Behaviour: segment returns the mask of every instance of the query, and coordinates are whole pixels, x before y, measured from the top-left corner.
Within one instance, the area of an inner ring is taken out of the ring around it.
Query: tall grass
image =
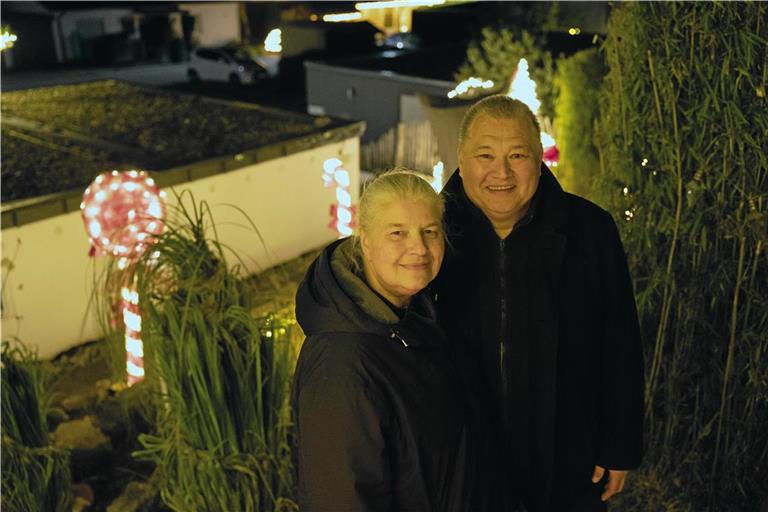
[[[768,287],[768,157],[765,150],[768,137],[768,27],[768,5],[759,2],[739,3],[650,2],[619,4],[611,15],[605,49],[609,69],[602,99],[600,127],[601,201],[624,219],[621,229],[635,281],[642,327],[645,336],[647,457],[635,488],[624,500],[626,507],[645,511],[651,502],[678,510],[757,510],[768,505]]]
[[[46,389],[47,379],[41,364],[33,352],[21,345],[3,341],[2,346],[2,434],[2,483],[1,504],[3,510],[19,512],[33,511],[70,512],[72,500],[72,482],[69,464],[69,452],[50,445],[46,417],[50,404],[50,396]]]
[[[157,463],[156,477],[164,503],[174,510],[239,511],[295,510],[293,468],[290,453],[290,429],[289,386],[295,358],[293,344],[295,320],[285,310],[257,319],[252,313],[256,297],[250,280],[242,279],[240,261],[217,240],[214,223],[206,203],[196,204],[191,196],[181,196],[164,233],[142,258],[125,270],[112,272],[123,282],[135,280],[139,292],[147,378],[140,386],[147,386],[154,392],[155,433],[138,437],[144,449],[134,455]],[[230,266],[228,257],[237,261]]]

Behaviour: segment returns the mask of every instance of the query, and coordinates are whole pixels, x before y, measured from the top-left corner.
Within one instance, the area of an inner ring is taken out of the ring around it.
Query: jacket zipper
[[[392,330],[391,333],[390,338],[396,339],[400,341],[406,349],[409,346],[405,340],[394,330]]]
[[[499,258],[500,298],[500,315],[499,364],[502,405],[503,410],[507,401],[507,377],[505,369],[505,355],[506,349],[505,338],[507,335],[507,314],[506,285],[505,239],[501,239],[499,248],[500,250]]]

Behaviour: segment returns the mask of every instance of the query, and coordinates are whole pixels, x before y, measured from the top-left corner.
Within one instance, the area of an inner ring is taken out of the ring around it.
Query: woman
[[[328,246],[310,268],[297,293],[296,316],[307,337],[299,357],[293,396],[298,429],[299,503],[301,511],[431,511],[442,512],[480,510],[476,499],[480,458],[469,401],[445,347],[445,339],[435,322],[435,310],[424,289],[438,272],[444,255],[443,202],[426,181],[411,172],[396,171],[381,175],[368,186],[360,202],[358,213],[359,236],[337,241]]]

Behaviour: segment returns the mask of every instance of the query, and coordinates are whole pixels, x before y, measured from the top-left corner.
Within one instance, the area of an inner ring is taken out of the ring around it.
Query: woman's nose
[[[426,244],[421,234],[417,234],[410,237],[410,248],[409,246],[410,251],[416,254],[425,254],[427,251]]]

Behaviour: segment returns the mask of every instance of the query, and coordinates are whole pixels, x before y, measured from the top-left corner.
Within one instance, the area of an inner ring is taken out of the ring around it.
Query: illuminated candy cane
[[[91,244],[91,255],[109,254],[118,258],[118,268],[123,270],[140,256],[163,230],[166,210],[165,193],[159,190],[153,179],[143,171],[132,170],[127,172],[114,171],[99,175],[85,191],[81,205],[82,216]],[[125,328],[125,337],[127,382],[129,386],[141,381],[145,375],[143,358],[144,352],[141,337],[141,320],[138,294],[135,281],[121,287],[119,309]]]
[[[340,238],[352,235],[355,225],[354,220],[354,216],[356,212],[356,207],[352,205],[352,197],[349,191],[350,185],[350,179],[349,172],[343,168],[343,164],[341,160],[337,158],[332,158],[325,160],[324,165],[323,181],[326,188],[336,185],[336,203],[331,204],[330,209],[331,221],[328,226],[330,229],[334,229],[338,233]]]

